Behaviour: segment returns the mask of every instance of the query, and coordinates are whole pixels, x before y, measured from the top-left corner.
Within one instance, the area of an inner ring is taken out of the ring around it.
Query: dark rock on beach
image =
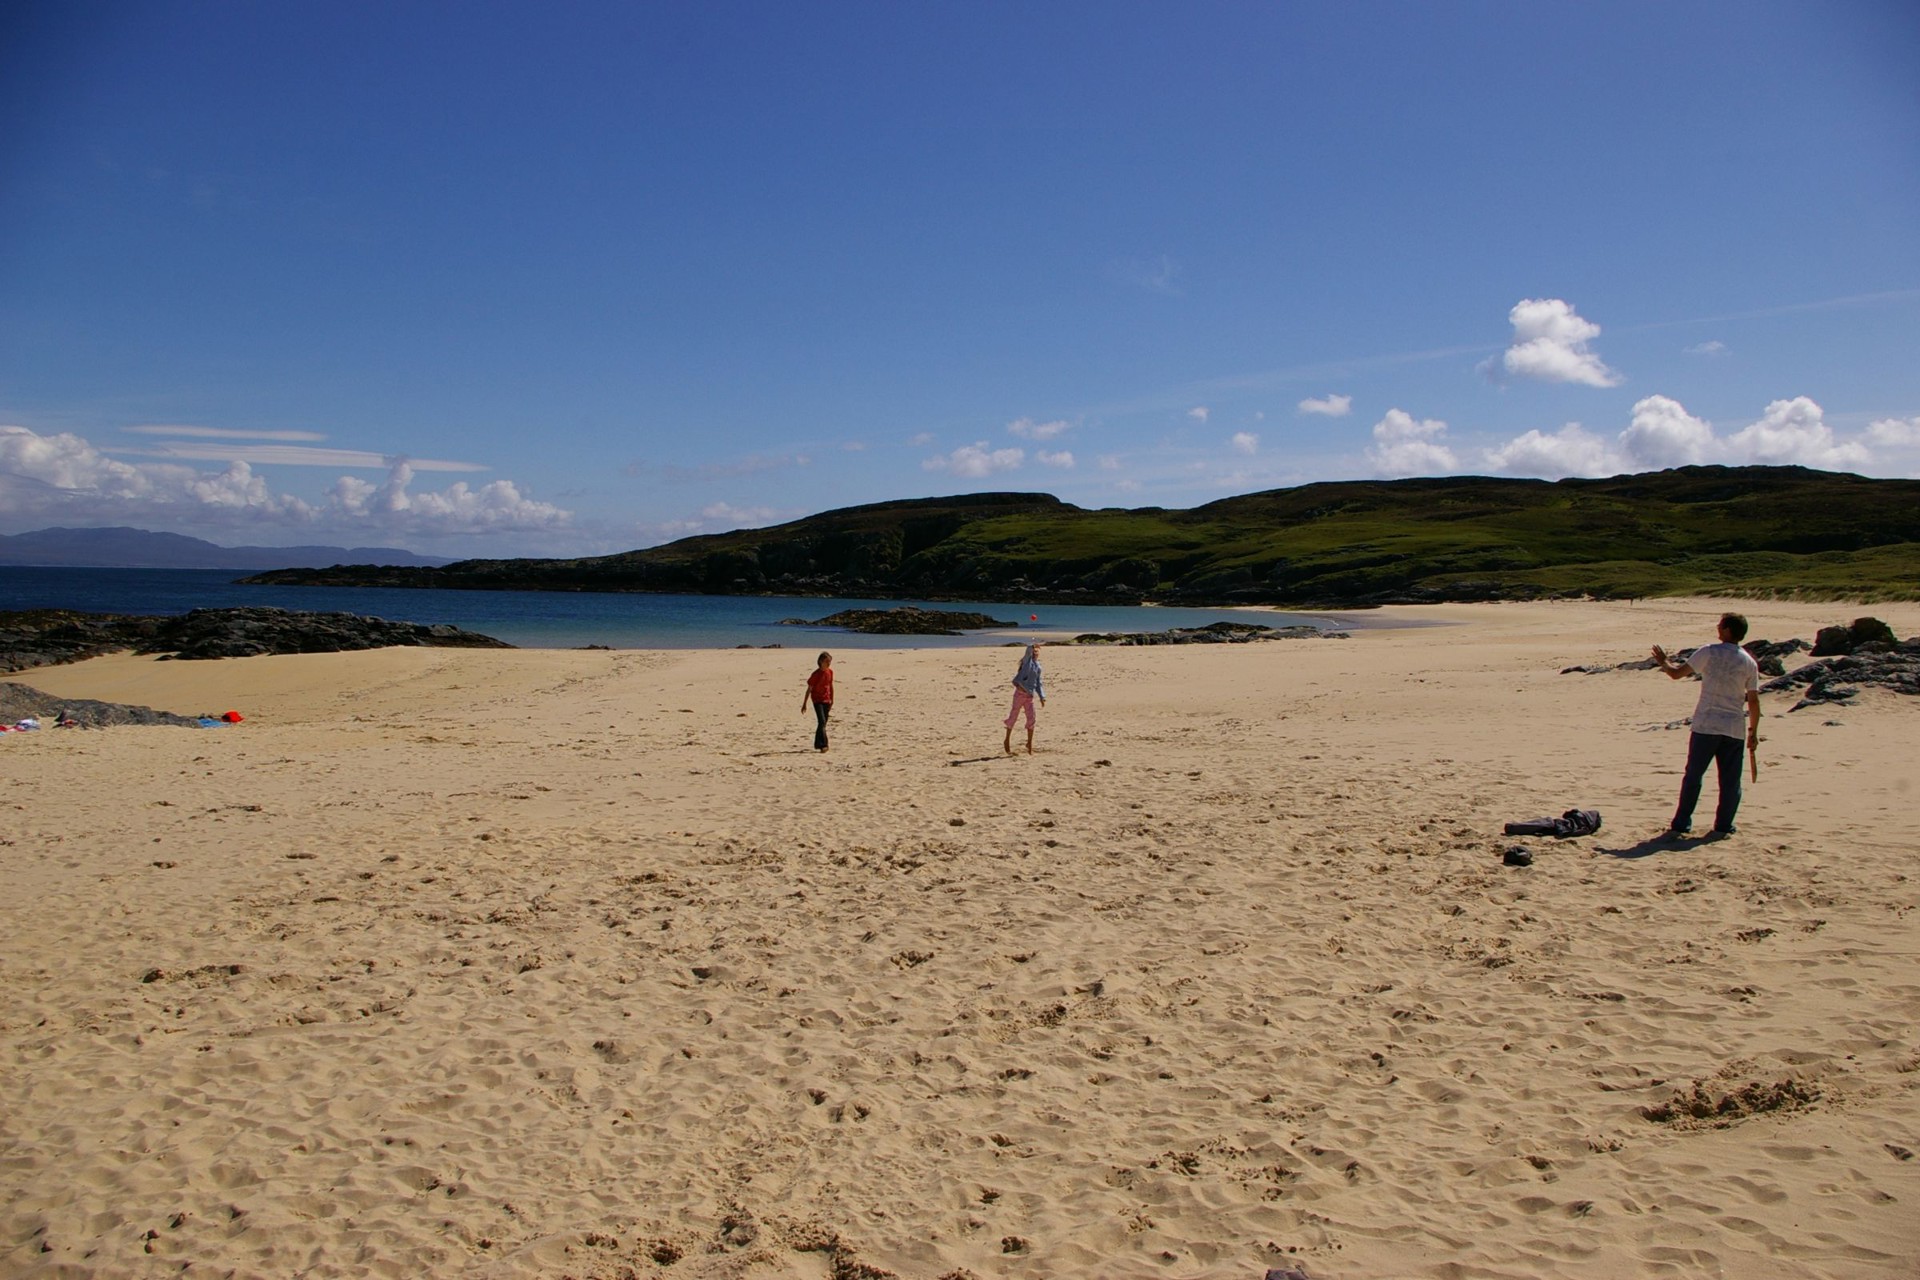
[[[1864,686],[1879,687],[1910,695],[1920,695],[1920,637],[1899,641],[1886,623],[1867,616],[1847,626],[1823,627],[1812,647],[1799,637],[1780,642],[1753,639],[1742,646],[1756,661],[1763,676],[1773,677],[1761,686],[1763,692],[1785,692],[1805,688],[1802,698],[1791,710],[1824,703],[1844,703],[1856,697]],[[1650,659],[1616,665],[1585,664],[1561,668],[1561,674],[1650,669],[1657,665]],[[1810,650],[1813,659],[1788,673],[1785,659]],[[1674,650],[1673,658],[1684,662],[1694,650]]]
[[[1782,660],[1797,653],[1808,651],[1810,647],[1804,639],[1794,638],[1781,642],[1773,642],[1765,640],[1751,640],[1744,643],[1741,647],[1758,661],[1764,662],[1768,659]]]
[[[794,618],[782,620],[782,625],[832,626],[867,634],[956,636],[966,631],[1018,627],[1018,622],[999,620],[981,613],[960,611],[929,610],[911,606],[901,606],[889,609],[849,609],[812,621]]]
[[[0,681],[0,723],[11,725],[31,716],[42,721],[42,731],[55,730],[63,721],[84,728],[124,725],[166,725],[198,728],[201,718],[154,710],[144,706],[108,703],[85,699],[59,698],[24,685]]]
[[[53,610],[0,613],[0,672],[15,672],[42,666],[63,664],[132,647],[140,631],[138,624],[146,620],[110,615],[99,615]]]
[[[1810,646],[1802,639],[1794,638],[1784,642],[1772,642],[1764,640],[1749,640],[1741,646],[1754,659],[1761,675],[1776,677],[1785,675],[1785,659],[1795,654],[1807,651]]]
[[[1223,621],[1196,628],[1175,628],[1157,632],[1133,633],[1088,633],[1077,636],[1067,643],[1079,645],[1151,645],[1245,643],[1251,641],[1312,638],[1348,638],[1345,632],[1325,632],[1311,625],[1298,625],[1276,628],[1263,625]]]
[[[1850,702],[1865,686],[1880,687],[1911,695],[1920,695],[1920,637],[1900,642],[1886,622],[1867,616],[1846,626],[1821,627],[1812,646],[1799,637],[1782,642],[1751,640],[1742,646],[1756,661],[1763,675],[1773,677],[1761,686],[1763,692],[1806,691],[1791,711],[1812,705]],[[1809,651],[1813,659],[1788,673],[1785,659]],[[1677,651],[1673,656],[1684,661],[1692,651]],[[1646,668],[1652,663],[1621,664]]]
[[[251,607],[195,610],[179,617],[94,614],[55,610],[0,613],[0,673],[73,662],[111,652],[127,651],[189,659],[345,651],[400,646],[511,648],[506,642],[451,626],[398,622],[344,613],[320,613]]]
[[[1876,644],[1891,646],[1898,644],[1898,638],[1887,623],[1872,617],[1862,617],[1845,627],[1839,626],[1822,627],[1818,632],[1812,650],[1813,657],[1853,654],[1863,646]]]
[[[399,622],[345,613],[296,612],[269,608],[198,609],[167,623],[137,652],[171,654],[174,658],[189,659],[351,651],[395,647],[513,648],[505,642],[448,625]]]
[[[1920,695],[1920,637],[1889,645],[1877,641],[1858,652],[1818,658],[1762,686],[1764,692],[1783,692],[1804,687],[1804,695],[1794,708],[1850,700],[1865,686],[1879,687],[1910,695]]]

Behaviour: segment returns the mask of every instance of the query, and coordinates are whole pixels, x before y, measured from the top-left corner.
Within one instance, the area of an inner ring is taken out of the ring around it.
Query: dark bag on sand
[[[1539,818],[1505,824],[1504,832],[1508,835],[1535,835],[1565,838],[1587,835],[1598,832],[1602,824],[1601,815],[1596,810],[1569,809],[1559,818]]]

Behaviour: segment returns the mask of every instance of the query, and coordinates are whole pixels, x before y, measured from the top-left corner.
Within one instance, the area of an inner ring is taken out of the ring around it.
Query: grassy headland
[[[1865,599],[1920,598],[1920,481],[1876,479],[1790,467],[1690,467],[1607,479],[1548,481],[1477,477],[1322,483],[1233,497],[1191,509],[1081,509],[1044,494],[996,493],[882,503],[831,511],[779,526],[696,537],[649,549],[577,559],[468,560],[437,568],[359,566],[271,571],[245,581],[282,584],[1048,600],[1067,602],[1143,601],[1316,607],[1581,595],[1612,598],[1689,594]]]

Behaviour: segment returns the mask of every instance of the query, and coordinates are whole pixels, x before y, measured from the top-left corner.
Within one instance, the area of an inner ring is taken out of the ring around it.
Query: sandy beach
[[[1000,752],[1015,648],[840,653],[831,752],[815,754],[801,696],[814,651],[377,651],[191,663],[118,656],[10,677],[56,695],[246,715],[237,727],[45,731],[0,738],[0,1276],[442,1276],[803,1280],[960,1277],[1245,1278],[1292,1266],[1319,1280],[1509,1277],[1911,1277],[1920,1273],[1920,701],[1869,688],[1850,704],[1789,712],[1797,694],[1766,694],[1760,767],[1730,841],[1664,845],[1697,687],[1649,671],[1559,672],[1709,642],[1722,600],[1399,609],[1415,625],[1232,648],[1049,649],[1036,755]],[[1920,635],[1920,607],[1752,603],[1753,637],[1780,640],[1867,613]],[[1503,866],[1504,821],[1598,808],[1598,836],[1532,845],[1532,867]]]

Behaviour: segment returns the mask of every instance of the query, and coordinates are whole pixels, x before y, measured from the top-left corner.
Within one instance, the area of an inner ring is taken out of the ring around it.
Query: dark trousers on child
[[[1718,797],[1714,823],[1714,831],[1731,832],[1741,799],[1744,744],[1741,738],[1720,735],[1695,733],[1690,735],[1689,750],[1677,808],[1671,826],[1672,830],[1683,831],[1690,829],[1695,808],[1701,793],[1705,772],[1710,761],[1717,765]]]
[[[815,701],[813,705],[816,714],[817,724],[813,745],[816,750],[826,750],[828,746],[828,740],[826,730],[832,704]]]

